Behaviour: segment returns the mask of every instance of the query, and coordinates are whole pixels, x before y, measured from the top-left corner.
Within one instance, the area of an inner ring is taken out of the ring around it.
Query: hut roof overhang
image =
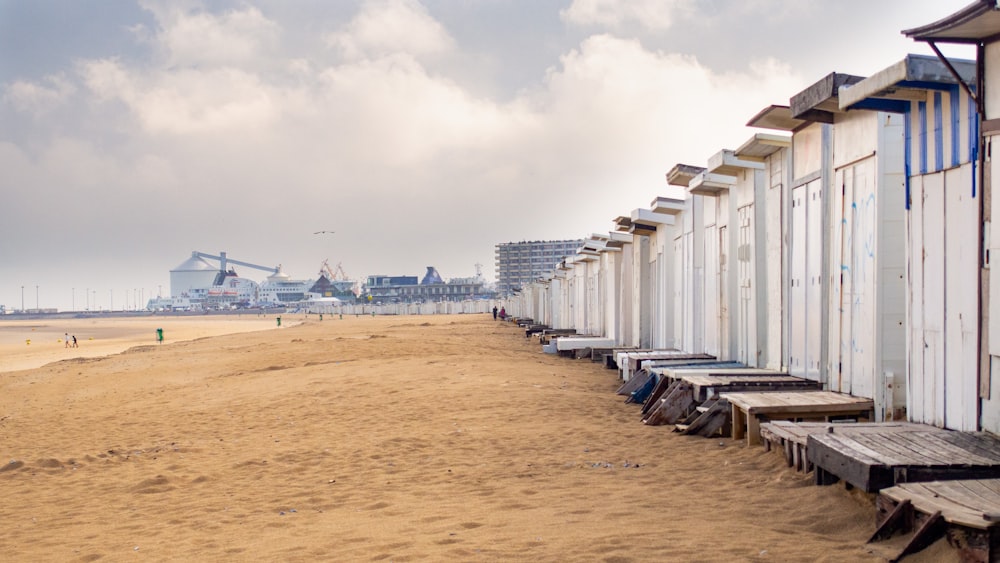
[[[759,112],[748,121],[746,125],[752,127],[785,131],[794,131],[809,122],[793,117],[789,106],[781,105],[770,105]]]
[[[686,208],[686,202],[681,199],[660,196],[656,196],[652,201],[650,205],[650,210],[655,213],[676,216],[683,212]]]
[[[667,173],[666,178],[669,185],[679,186],[687,188],[691,180],[700,173],[704,171],[704,167],[682,164],[677,164]]]
[[[735,155],[741,159],[762,161],[776,152],[782,149],[791,147],[791,136],[765,133],[756,133],[735,151]]]
[[[745,169],[764,170],[764,164],[759,160],[754,160],[744,159],[737,155],[734,150],[724,149],[709,158],[706,173],[714,175],[729,176],[735,176]]]
[[[959,84],[946,65],[936,57],[910,54],[900,61],[853,85],[841,88],[839,95],[840,109],[845,110],[859,109],[902,113],[907,109],[911,101],[921,101],[925,99],[927,90],[951,91]],[[974,86],[976,78],[976,62],[960,59],[951,59],[950,63],[967,85]]]
[[[615,231],[611,231],[608,235],[611,242],[619,243],[623,245],[624,244],[633,242],[633,236],[627,232]]]
[[[655,212],[649,209],[638,208],[631,211],[632,233],[647,234],[650,232],[655,232],[659,225],[672,226],[676,224],[676,216]]]
[[[625,243],[612,237],[613,234],[620,234],[614,233],[602,234],[594,233],[583,247],[600,253],[605,252],[613,252],[620,251]]]
[[[916,41],[977,44],[981,42],[987,43],[1000,39],[1000,7],[996,0],[978,0],[950,15],[935,22],[922,26],[902,31],[902,34]]]
[[[736,178],[732,176],[707,172],[703,172],[692,180],[688,188],[689,193],[693,195],[700,195],[713,197],[718,196],[721,192],[729,190],[736,182]]]
[[[792,117],[807,121],[832,124],[836,114],[841,112],[838,95],[841,87],[855,84],[862,81],[864,77],[834,72],[827,75],[812,85],[792,97],[789,105]]]

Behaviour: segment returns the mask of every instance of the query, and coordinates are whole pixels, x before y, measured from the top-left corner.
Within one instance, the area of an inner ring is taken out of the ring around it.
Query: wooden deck
[[[772,371],[751,369],[715,368],[654,368],[653,373],[662,373],[663,379],[651,395],[643,411],[643,421],[648,425],[674,424],[685,418],[696,409],[723,392],[766,391],[819,390],[819,383]]]
[[[803,379],[798,377],[786,375],[775,375],[764,373],[740,374],[718,374],[714,373],[700,374],[685,372],[677,373],[676,378],[691,384],[694,392],[694,401],[703,402],[721,392],[799,390],[819,390],[822,386],[817,382]]]
[[[812,471],[812,464],[808,461],[807,450],[807,439],[810,434],[845,433],[877,433],[927,431],[929,427],[925,425],[905,422],[798,422],[777,420],[761,424],[761,436],[764,446],[768,451],[776,449],[783,453],[788,466],[803,472]]]
[[[775,419],[791,420],[824,419],[828,421],[834,417],[862,417],[870,420],[872,416],[873,400],[827,391],[793,391],[789,392],[741,392],[720,394],[720,398],[727,400],[731,406],[732,436],[736,440],[745,436],[749,445],[760,444],[760,422]]]
[[[946,534],[949,544],[958,548],[963,561],[988,563],[1000,560],[1000,479],[978,480],[960,480],[902,484],[881,491],[876,501],[876,518],[877,530],[870,541],[891,537],[895,532],[914,533],[895,560],[922,549]]]
[[[606,348],[596,347],[591,350],[591,360],[595,362],[601,362],[607,369],[617,369],[616,358],[616,354],[622,352],[635,351],[639,350],[635,347],[608,347]]]
[[[957,432],[928,427],[924,431],[884,433],[854,433],[810,434],[807,439],[807,459],[815,466],[816,484],[832,484],[842,479],[849,484],[869,492],[875,492],[900,483],[963,479],[1000,478],[1000,438],[984,433]]]

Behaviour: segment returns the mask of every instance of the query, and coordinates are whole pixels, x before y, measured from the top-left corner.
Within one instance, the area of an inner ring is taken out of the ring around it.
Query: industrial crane
[[[330,281],[348,281],[349,279],[346,273],[342,268],[342,264],[338,262],[335,269],[331,270],[328,260],[324,260],[321,265],[319,274],[327,276]]]
[[[246,262],[230,259],[227,258],[226,252],[220,252],[220,256],[211,255],[201,252],[195,251],[191,254],[200,258],[204,258],[219,261],[220,265],[220,271],[224,272],[228,272],[228,264],[234,264],[269,272],[273,274],[280,272],[280,266],[276,267],[264,266]]]

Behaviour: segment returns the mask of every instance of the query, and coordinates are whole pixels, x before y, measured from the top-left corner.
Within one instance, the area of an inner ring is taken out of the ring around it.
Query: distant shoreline
[[[63,311],[52,313],[8,313],[0,316],[0,322],[7,321],[62,319],[102,319],[107,318],[184,317],[225,316],[238,316],[280,314],[286,314],[289,310],[282,308],[251,308],[249,309],[227,310],[179,311]]]

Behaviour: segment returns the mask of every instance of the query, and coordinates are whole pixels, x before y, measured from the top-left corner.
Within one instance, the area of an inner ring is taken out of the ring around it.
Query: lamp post
[[[39,302],[39,287],[40,286],[36,285],[36,311],[37,313],[40,309]]]
[[[75,312],[75,287],[73,287],[72,290],[72,299],[71,303],[72,303],[71,307],[74,312]]]
[[[24,287],[22,284],[21,289],[21,312],[23,315],[24,311]]]
[[[109,296],[110,301],[109,306],[109,312],[113,312],[113,289],[109,289]]]

